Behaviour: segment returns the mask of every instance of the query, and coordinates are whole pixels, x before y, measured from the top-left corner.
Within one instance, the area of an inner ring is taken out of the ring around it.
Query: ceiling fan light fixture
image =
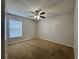
[[[39,20],[40,16],[36,16],[35,14],[34,18],[38,20]]]
[[[37,16],[37,19],[41,18],[39,17],[41,16]]]
[[[37,17],[38,16],[34,16],[35,20]]]
[[[32,14],[34,14],[32,17],[37,20],[39,20],[41,18],[46,18],[42,15],[46,13],[45,12],[37,10],[33,11],[35,12],[31,11]]]

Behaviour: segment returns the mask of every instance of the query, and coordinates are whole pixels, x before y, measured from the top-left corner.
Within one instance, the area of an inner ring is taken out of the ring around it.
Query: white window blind
[[[22,36],[22,21],[10,20],[9,21],[9,38],[23,37]]]

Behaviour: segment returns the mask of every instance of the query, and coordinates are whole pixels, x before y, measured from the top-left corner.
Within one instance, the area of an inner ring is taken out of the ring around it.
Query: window
[[[23,37],[22,36],[22,21],[10,20],[9,21],[9,38]]]

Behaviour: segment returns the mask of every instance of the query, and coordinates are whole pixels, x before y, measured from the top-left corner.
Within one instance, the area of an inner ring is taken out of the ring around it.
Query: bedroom
[[[76,23],[76,16],[74,16],[76,8],[75,5],[76,4],[75,0],[6,0],[5,4],[6,6],[6,17],[5,15],[6,19],[6,58],[9,59],[73,59],[77,58],[74,56],[76,56],[74,52],[76,50],[75,47],[76,43],[75,43],[76,41],[75,36],[77,35],[74,32],[77,30],[73,28],[75,27],[74,26],[76,25],[75,21]]]

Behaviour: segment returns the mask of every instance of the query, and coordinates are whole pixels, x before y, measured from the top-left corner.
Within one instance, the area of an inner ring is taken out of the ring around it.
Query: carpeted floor
[[[66,46],[62,45],[52,42],[40,39],[32,39],[32,40],[21,42],[14,44],[12,44],[8,45],[8,50],[7,48],[8,55],[8,59],[74,59],[74,57],[73,48]]]

